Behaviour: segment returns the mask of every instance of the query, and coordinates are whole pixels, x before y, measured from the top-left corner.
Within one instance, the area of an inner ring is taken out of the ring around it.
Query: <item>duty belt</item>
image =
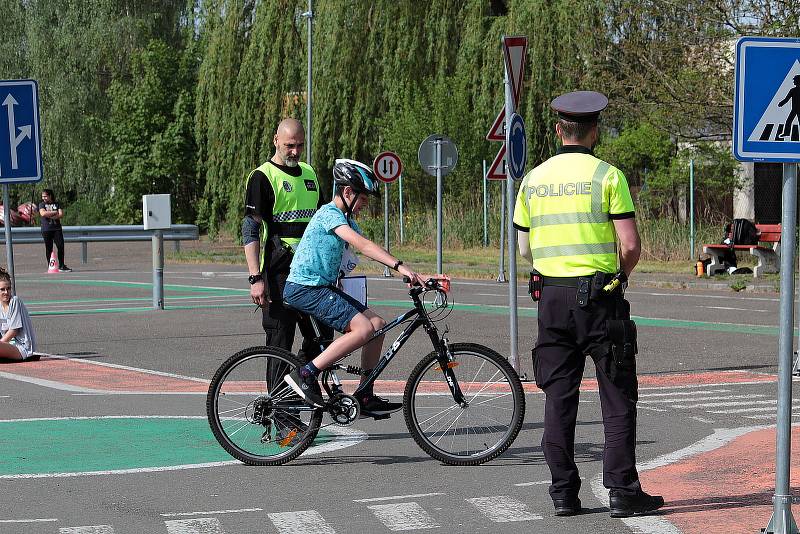
[[[578,277],[551,277],[542,275],[543,286],[553,286],[579,288],[581,284],[581,281],[588,281],[590,284],[597,276],[602,276],[604,284],[614,276],[612,273],[602,273],[598,272],[597,274]]]
[[[268,224],[270,235],[274,235],[287,238],[301,238],[309,222],[272,222]]]

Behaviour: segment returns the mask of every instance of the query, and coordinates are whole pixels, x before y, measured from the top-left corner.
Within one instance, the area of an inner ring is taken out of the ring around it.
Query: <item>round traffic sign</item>
[[[455,143],[449,138],[440,134],[432,134],[425,139],[421,144],[418,151],[418,156],[419,162],[425,172],[430,175],[437,176],[437,169],[440,169],[441,177],[449,174],[455,167],[458,160],[458,152]],[[440,158],[437,163],[437,146],[440,146]]]
[[[396,180],[402,173],[402,163],[399,156],[395,152],[386,151],[379,154],[375,159],[373,165],[373,169],[378,179],[385,183],[390,183]]]
[[[511,118],[509,136],[509,146],[507,151],[508,171],[514,180],[519,180],[523,178],[527,161],[527,143],[524,123],[522,119],[518,114],[514,113]]]

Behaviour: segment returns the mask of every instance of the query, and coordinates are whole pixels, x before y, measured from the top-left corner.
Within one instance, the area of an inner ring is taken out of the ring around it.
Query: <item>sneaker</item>
[[[309,405],[315,407],[323,407],[325,403],[318,383],[315,377],[309,376],[304,378],[300,376],[299,369],[295,368],[290,374],[284,376],[284,381]]]
[[[72,269],[66,266],[61,266],[63,267],[59,267],[58,270],[60,272],[72,272]]]
[[[639,489],[638,493],[630,495],[621,493],[614,490],[609,490],[609,500],[610,516],[616,518],[630,517],[636,515],[644,515],[656,511],[664,505],[664,500],[662,496],[652,496]]]
[[[363,397],[360,401],[361,407],[361,414],[368,417],[383,416],[397,411],[403,408],[402,403],[392,402],[389,401],[376,395],[372,395],[367,397]]]

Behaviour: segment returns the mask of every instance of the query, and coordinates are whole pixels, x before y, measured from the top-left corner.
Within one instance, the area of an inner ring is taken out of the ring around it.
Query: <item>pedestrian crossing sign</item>
[[[745,161],[800,162],[800,38],[787,38],[742,37],[736,43],[733,141],[733,154],[737,159]]]

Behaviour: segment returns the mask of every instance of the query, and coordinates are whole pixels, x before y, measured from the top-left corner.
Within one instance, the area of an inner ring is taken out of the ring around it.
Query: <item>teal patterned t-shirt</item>
[[[349,224],[345,214],[336,206],[333,201],[318,209],[309,222],[298,245],[290,267],[290,272],[287,281],[306,286],[321,286],[332,285],[336,283],[345,243],[334,231],[337,227]],[[350,227],[361,235],[361,230],[355,221],[350,219]]]

